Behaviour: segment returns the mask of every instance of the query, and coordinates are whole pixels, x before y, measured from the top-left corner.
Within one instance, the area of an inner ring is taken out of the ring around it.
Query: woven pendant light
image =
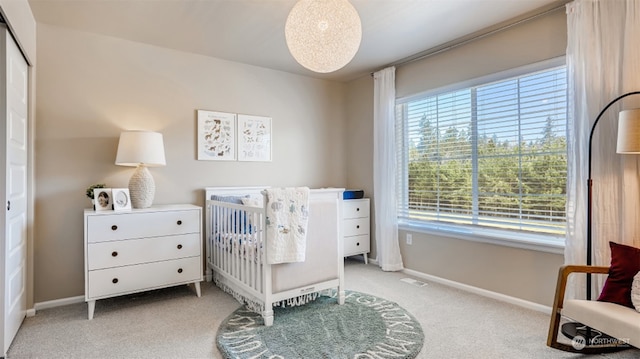
[[[352,60],[359,48],[362,36],[362,27],[358,13],[348,0],[300,0],[293,7],[286,21],[285,30],[286,42],[290,52],[297,62],[309,70],[320,73],[327,73],[335,71],[343,67]]]

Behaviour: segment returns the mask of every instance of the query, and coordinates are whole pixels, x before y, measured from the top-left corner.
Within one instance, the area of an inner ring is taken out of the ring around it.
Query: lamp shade
[[[357,52],[362,38],[362,28],[360,18],[356,10],[348,0],[299,0],[290,11],[285,26],[285,37],[288,48],[295,60],[307,69],[320,73],[327,73],[335,71],[343,67],[351,61]]]
[[[146,131],[123,131],[120,136],[115,164],[123,166],[136,166],[143,164],[148,167],[162,166],[166,165],[162,133]]]
[[[617,144],[617,153],[626,154],[640,154],[640,109],[623,110],[619,114]]]

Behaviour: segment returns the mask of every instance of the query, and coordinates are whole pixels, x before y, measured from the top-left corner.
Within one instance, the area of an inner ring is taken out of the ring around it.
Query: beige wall
[[[188,203],[203,205],[204,186],[271,185],[287,186],[306,185],[311,187],[344,186],[346,182],[346,163],[344,159],[345,85],[156,47],[42,24],[38,24],[38,67],[36,121],[36,175],[35,302],[39,302],[84,295],[83,258],[83,209],[91,205],[83,190],[91,184],[104,182],[111,187],[126,187],[134,168],[114,165],[119,132],[124,129],[142,129],[160,131],[164,136],[167,167],[151,168],[157,187],[155,204]],[[266,163],[196,161],[196,109],[203,109],[268,116],[273,118],[273,161]]]
[[[396,94],[399,98],[456,83],[503,71],[552,58],[566,55],[566,16],[564,8],[560,8],[546,15],[512,27],[508,29],[452,49],[436,55],[398,67],[396,73]]]
[[[209,185],[278,185],[341,186],[364,189],[367,196],[373,197],[373,79],[368,76],[343,84],[304,77],[46,25],[38,24],[38,65],[37,96],[36,177],[35,302],[84,295],[82,210],[90,204],[83,191],[90,184],[104,182],[113,187],[125,187],[133,169],[114,165],[118,134],[123,129],[144,129],[160,131],[165,135],[167,166],[151,169],[157,184],[156,203],[202,203],[202,188]],[[414,233],[413,246],[401,245],[405,266],[410,269],[547,305],[551,304],[557,268],[563,262],[560,255]],[[558,11],[550,15],[438,55],[397,68],[397,95],[403,96],[537,61],[563,55],[566,44],[565,12]],[[246,113],[273,117],[273,163],[208,162],[195,160],[195,109]],[[374,235],[371,257],[376,257]]]
[[[346,98],[347,107],[346,114],[346,137],[345,141],[347,173],[347,188],[364,190],[365,197],[373,198],[373,91],[373,76],[366,76],[348,83]],[[370,258],[376,258],[376,251],[374,238],[375,234],[375,227],[372,219],[371,226],[371,249]],[[371,213],[373,213],[373,201],[371,201]]]
[[[563,263],[563,255],[462,240],[413,232],[413,245],[407,246],[404,239],[407,232],[402,229],[398,235],[405,268],[549,306],[552,304],[558,267]],[[566,45],[566,16],[562,8],[547,15],[427,58],[396,67],[396,96],[402,97],[540,61],[565,55]],[[373,80],[367,76],[348,84],[347,157],[347,182],[349,187],[363,187],[372,197],[373,185],[373,126]],[[372,240],[371,258],[375,258],[375,236]]]

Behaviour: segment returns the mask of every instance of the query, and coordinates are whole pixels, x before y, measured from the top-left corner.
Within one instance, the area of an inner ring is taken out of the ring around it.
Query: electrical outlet
[[[406,244],[408,245],[412,245],[412,234],[408,233],[406,235]]]

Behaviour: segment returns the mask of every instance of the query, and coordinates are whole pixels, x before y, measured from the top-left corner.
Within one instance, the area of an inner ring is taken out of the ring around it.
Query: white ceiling
[[[347,81],[397,62],[503,25],[564,4],[567,0],[350,0],[361,17],[363,31],[361,46],[354,59],[342,69],[329,74],[316,74],[297,64],[288,51],[284,36],[284,26],[288,13],[297,0],[28,0],[37,22],[91,32],[263,67],[332,80]]]

